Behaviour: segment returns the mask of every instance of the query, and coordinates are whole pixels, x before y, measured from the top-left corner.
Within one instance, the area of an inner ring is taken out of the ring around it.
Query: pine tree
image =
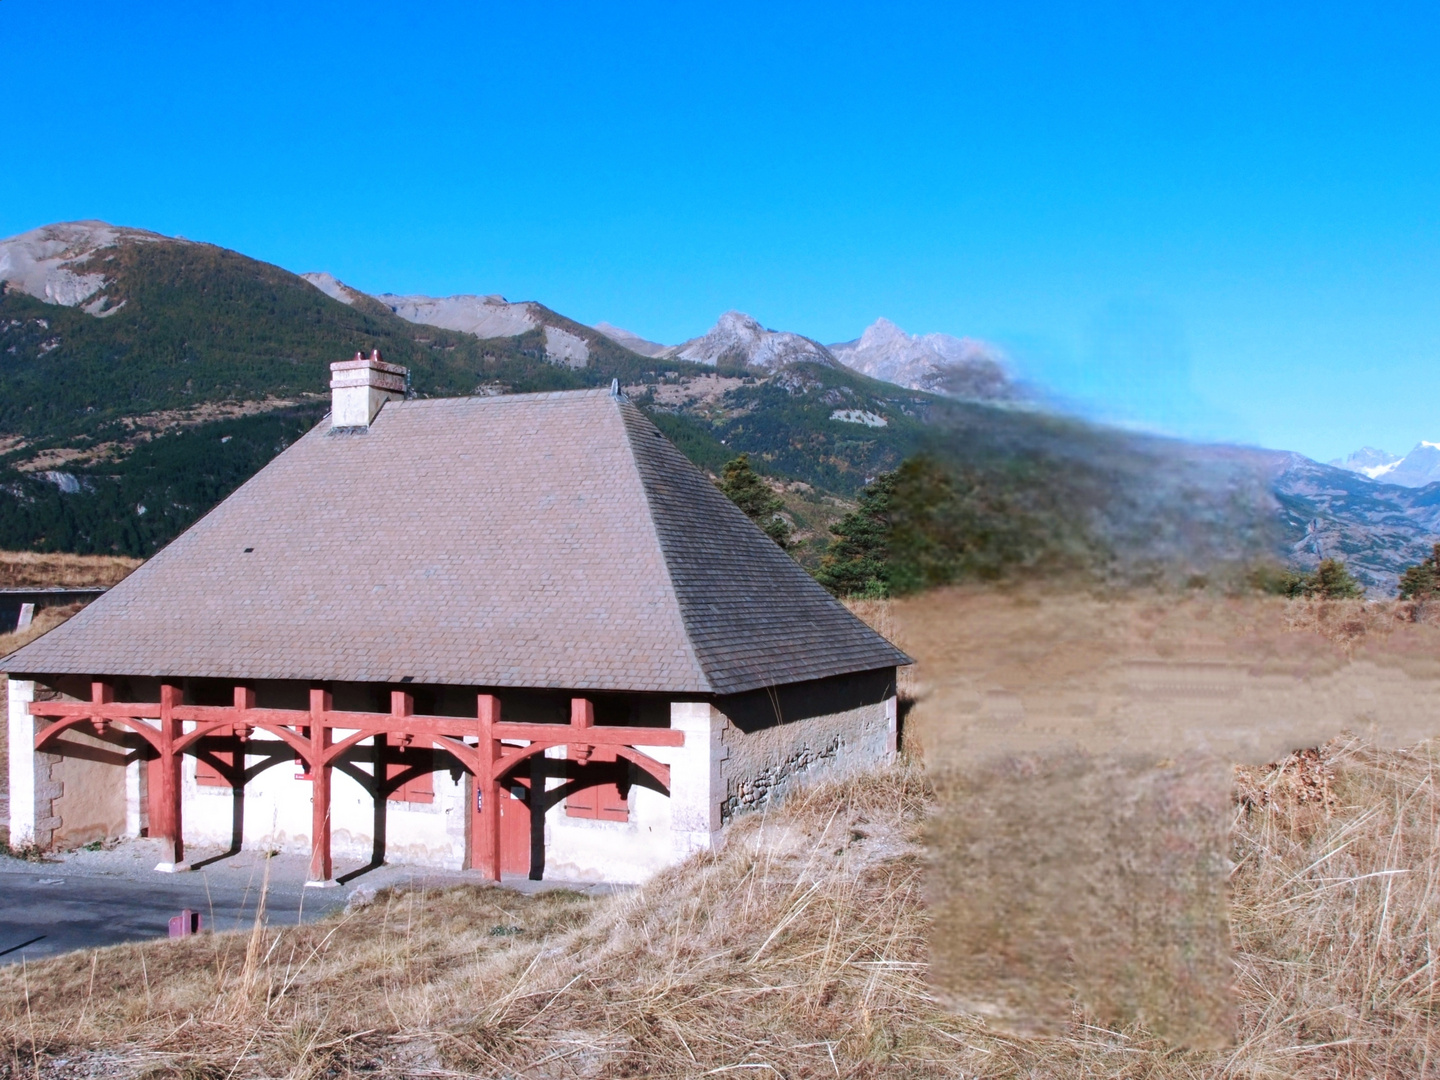
[[[1425,600],[1433,598],[1440,583],[1440,542],[1433,546],[1432,553],[1417,564],[1411,566],[1404,571],[1399,583],[1399,598],[1407,600]]]
[[[747,453],[743,453],[723,466],[720,486],[722,491],[782,549],[789,548],[791,526],[780,514],[784,503],[753,469]]]
[[[817,580],[836,595],[864,598],[884,598],[890,593],[889,566],[890,513],[896,478],[894,473],[885,473],[873,480],[860,495],[860,506],[830,529],[835,538],[827,550],[816,573]]]
[[[1331,558],[1322,561],[1316,570],[1308,577],[1305,588],[1306,595],[1328,599],[1350,599],[1362,597],[1364,590],[1348,571],[1342,561]]]

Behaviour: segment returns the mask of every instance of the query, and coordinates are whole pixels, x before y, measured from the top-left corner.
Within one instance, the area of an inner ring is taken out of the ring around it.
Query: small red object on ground
[[[199,912],[188,909],[182,909],[182,913],[169,919],[169,938],[178,938],[198,934],[201,929],[201,916]]]

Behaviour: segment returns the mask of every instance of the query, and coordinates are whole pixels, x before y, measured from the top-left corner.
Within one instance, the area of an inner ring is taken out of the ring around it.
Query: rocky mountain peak
[[[909,388],[965,399],[985,401],[1009,401],[1023,397],[999,350],[986,342],[939,333],[913,336],[883,316],[867,327],[858,340],[830,345],[830,350],[841,363],[868,376]]]
[[[528,332],[541,324],[530,304],[509,302],[501,295],[458,295],[436,298],[419,295],[401,295],[385,293],[374,295],[376,299],[397,315],[409,321],[473,334],[483,338],[509,337]]]
[[[589,363],[590,349],[584,338],[561,327],[546,324],[543,318],[544,310],[538,304],[527,302],[512,303],[499,294],[479,295],[464,294],[438,298],[420,295],[366,294],[345,284],[327,272],[309,272],[299,276],[330,297],[351,306],[362,300],[380,303],[392,313],[409,322],[472,334],[481,338],[513,337],[543,327],[546,358],[551,362],[574,368],[583,368]]]
[[[125,241],[138,242],[167,241],[171,239],[148,231],[116,227],[96,219],[47,225],[0,241],[0,278],[7,286],[46,302],[79,308],[100,318],[118,311],[125,302],[109,307],[104,292],[109,282],[105,275],[88,267],[96,253]]]
[[[593,328],[629,350],[643,356],[657,358],[665,354],[670,347],[643,338],[633,332],[604,321],[594,324]]]
[[[1414,488],[1440,482],[1440,443],[1422,441],[1402,457],[1368,446],[1354,452],[1345,458],[1331,461],[1332,466],[1363,475],[1376,482]]]
[[[299,276],[330,297],[348,306],[352,306],[365,295],[340,281],[331,274],[324,272],[306,272]]]
[[[693,339],[666,351],[663,355],[712,366],[720,363],[759,367],[773,371],[795,363],[809,362],[837,366],[837,360],[826,347],[813,340],[794,333],[769,330],[748,314],[732,310],[721,315],[712,329],[701,337]]]

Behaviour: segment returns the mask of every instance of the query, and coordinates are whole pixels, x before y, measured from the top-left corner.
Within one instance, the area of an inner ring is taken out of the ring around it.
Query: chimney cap
[[[372,370],[404,377],[409,371],[403,366],[387,363],[382,360],[377,347],[368,358],[361,352],[356,352],[354,359],[332,363],[330,367],[332,373],[362,370]]]

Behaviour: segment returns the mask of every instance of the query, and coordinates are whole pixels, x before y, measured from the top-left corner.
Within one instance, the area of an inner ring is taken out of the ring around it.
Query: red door
[[[500,872],[506,874],[530,875],[532,869],[532,851],[529,777],[516,779],[512,776],[506,778],[499,787],[500,827]],[[468,787],[472,810],[469,842],[471,846],[470,867],[479,869],[487,865],[481,816],[473,812],[480,809],[472,775]]]
[[[500,829],[501,873],[529,875],[532,867],[531,850],[531,821],[528,784],[512,777],[503,782],[501,789],[501,820]]]

